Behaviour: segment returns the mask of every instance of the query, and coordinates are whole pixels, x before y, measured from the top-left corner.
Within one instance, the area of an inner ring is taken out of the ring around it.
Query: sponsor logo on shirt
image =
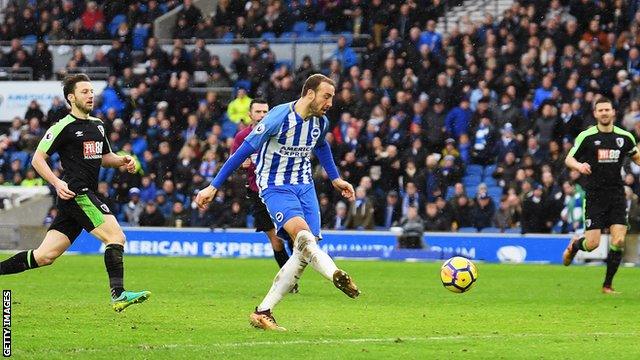
[[[280,146],[278,152],[281,156],[290,157],[306,157],[310,156],[310,154],[313,148],[312,146]]]
[[[597,158],[599,163],[611,163],[618,162],[620,155],[621,151],[616,149],[598,149],[597,152]]]
[[[102,157],[103,142],[101,141],[87,141],[83,142],[83,151],[84,159],[101,159]]]

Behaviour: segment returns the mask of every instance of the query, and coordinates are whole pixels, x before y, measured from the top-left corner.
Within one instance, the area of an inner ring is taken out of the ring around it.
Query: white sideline
[[[319,345],[336,344],[359,343],[392,343],[415,342],[446,341],[451,341],[473,339],[509,339],[522,338],[545,337],[565,337],[570,336],[589,337],[594,336],[617,337],[639,337],[640,333],[617,333],[595,332],[594,333],[568,334],[546,333],[503,334],[479,335],[461,335],[439,336],[417,337],[370,338],[325,339],[313,340],[295,340],[273,341],[242,342],[222,343],[196,344],[173,344],[151,345],[137,345],[142,347],[147,346],[151,348],[203,348],[216,347],[221,348],[234,347],[238,348],[247,347],[283,345]]]

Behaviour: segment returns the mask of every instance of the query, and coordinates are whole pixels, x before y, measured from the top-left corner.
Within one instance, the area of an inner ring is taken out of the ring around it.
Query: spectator
[[[242,211],[240,202],[238,200],[234,200],[231,205],[230,211],[225,211],[222,215],[216,222],[216,227],[229,228],[227,227],[236,228],[242,228],[246,227],[246,214]]]
[[[173,203],[172,214],[167,218],[166,222],[166,226],[179,228],[182,227],[189,227],[191,218],[190,214],[185,210],[183,202],[177,202]]]
[[[335,207],[335,213],[334,217],[329,225],[329,229],[340,230],[346,229],[347,213],[347,206],[340,200]]]
[[[346,73],[353,66],[357,65],[357,56],[351,47],[347,45],[347,41],[344,36],[340,36],[337,41],[337,47],[331,55],[330,59],[334,59],[339,61],[342,66],[342,68]]]
[[[354,229],[361,230],[363,229],[370,230],[374,228],[374,203],[367,197],[366,190],[361,186],[356,188],[355,196],[355,200],[351,202],[347,219],[345,226],[348,229]]]
[[[153,226],[157,227],[165,225],[165,218],[161,212],[158,209],[155,202],[151,201],[147,202],[144,211],[140,214],[139,221],[139,226]]]
[[[450,225],[448,228],[446,221],[447,219],[440,214],[437,207],[436,203],[431,202],[426,204],[426,216],[424,220],[424,231],[430,232],[445,231],[450,230]]]
[[[410,206],[407,211],[407,215],[403,217],[399,224],[402,228],[402,234],[398,240],[398,248],[405,249],[419,249],[423,248],[423,232],[425,227],[422,218],[418,215],[418,211],[416,207]]]
[[[237,89],[237,94],[235,99],[229,103],[227,110],[227,115],[229,119],[236,124],[242,122],[245,124],[249,124],[250,120],[248,116],[249,106],[252,99],[247,95],[247,90],[241,87]]]
[[[492,221],[495,211],[495,206],[490,196],[486,192],[482,192],[478,194],[476,203],[472,209],[473,226],[479,230],[483,230],[481,229],[492,226]]]
[[[127,222],[130,226],[138,226],[140,223],[140,218],[145,208],[140,200],[141,189],[134,187],[129,190],[129,201],[125,204],[124,209],[125,218]]]
[[[545,223],[546,215],[545,205],[542,198],[543,192],[543,185],[537,185],[531,193],[525,198],[523,206],[522,225],[522,233],[548,233],[549,229]]]

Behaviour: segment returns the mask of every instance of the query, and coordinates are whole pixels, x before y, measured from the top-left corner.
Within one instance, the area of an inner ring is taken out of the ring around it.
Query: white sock
[[[293,254],[276,275],[273,281],[272,286],[260,305],[259,305],[257,310],[259,311],[272,310],[293,287],[297,282],[302,274],[307,264],[307,262],[303,260],[300,251],[294,250]]]
[[[295,244],[296,248],[302,252],[303,258],[307,260],[315,270],[331,281],[333,281],[333,275],[338,268],[337,267],[329,255],[320,249],[317,244],[315,237],[312,233],[304,229],[297,234]]]

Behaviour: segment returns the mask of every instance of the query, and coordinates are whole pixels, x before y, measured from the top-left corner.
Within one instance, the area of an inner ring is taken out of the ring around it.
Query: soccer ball
[[[460,293],[468,291],[476,281],[478,277],[478,272],[476,266],[469,260],[463,257],[457,256],[449,259],[441,266],[441,279],[445,288],[456,293]]]

